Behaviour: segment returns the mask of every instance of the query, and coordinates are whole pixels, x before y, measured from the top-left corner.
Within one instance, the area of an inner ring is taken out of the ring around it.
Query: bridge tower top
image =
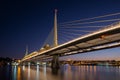
[[[25,56],[29,55],[28,54],[28,46],[26,46],[26,51]]]
[[[54,47],[58,46],[58,42],[57,29],[57,9],[55,9],[54,22]]]

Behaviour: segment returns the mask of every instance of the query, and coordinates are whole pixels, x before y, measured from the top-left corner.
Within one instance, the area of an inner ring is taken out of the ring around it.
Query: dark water
[[[66,65],[61,67],[59,71],[52,71],[51,68],[49,68],[45,66],[41,66],[41,67],[37,65],[38,66],[27,66],[29,67],[21,66],[12,66],[0,67],[0,80],[120,80],[120,67],[104,66],[72,66]]]

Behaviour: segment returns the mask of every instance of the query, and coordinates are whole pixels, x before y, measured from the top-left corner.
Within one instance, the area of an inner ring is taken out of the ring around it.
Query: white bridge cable
[[[68,34],[72,35],[70,34],[76,35],[80,35],[80,33],[79,33],[74,32],[73,34],[72,30],[63,29],[59,29],[58,34],[64,34],[64,35]]]
[[[46,44],[50,44],[48,45],[53,46],[53,32],[54,34],[53,30],[53,28],[48,35],[48,36],[45,41],[42,47],[46,45]]]
[[[83,34],[79,33],[74,33],[63,31],[62,31],[58,34],[65,34],[63,35],[67,34],[71,35],[75,36],[73,35],[78,35],[79,36]]]
[[[86,18],[78,20],[76,20],[68,22],[60,23],[60,25],[69,24],[79,22],[83,21],[96,19],[101,18],[113,16],[120,15],[120,12],[116,13],[114,13],[105,15],[93,17],[91,18]]]
[[[61,29],[66,32],[67,31],[72,33],[73,32],[94,32],[90,30],[86,30],[76,29]]]
[[[68,38],[70,36],[75,36],[73,37],[75,38],[71,38],[69,41],[79,37],[80,37],[82,33],[82,35],[88,34],[95,31],[103,28],[106,27],[106,24],[105,22],[110,22],[116,20],[120,20],[120,19],[112,19],[108,20],[102,20],[96,21],[90,22],[88,23],[93,23],[94,22],[94,23],[98,22],[102,22],[105,23],[105,25],[104,27],[102,23],[102,27],[101,25],[100,27],[101,24],[97,24],[97,27],[96,24],[92,25],[89,24],[89,27],[88,25],[86,26],[84,25],[83,27],[83,25],[79,27],[79,26],[72,25],[66,26],[59,26],[58,29],[60,31],[57,31],[61,33],[59,34],[63,34],[64,38]],[[74,35],[78,34],[78,36],[76,36]],[[84,21],[84,23],[85,23],[85,22]],[[79,36],[79,34],[80,34],[80,35]],[[99,25],[99,26],[98,26],[98,25]]]
[[[69,39],[74,39],[74,38],[79,36],[81,35],[76,35],[63,33],[64,34],[61,33],[62,36],[66,38],[67,35]],[[66,35],[65,36],[65,34],[66,34]]]
[[[58,26],[71,26],[72,24],[72,26],[84,24],[89,24],[100,23],[111,22],[116,21],[120,21],[120,18],[116,18],[116,19],[103,20],[92,21],[90,22],[91,21],[87,22],[83,22],[71,24],[61,25]]]
[[[69,38],[74,38],[75,35],[65,32],[60,32],[62,33],[58,33],[64,36],[69,36]]]
[[[58,34],[59,38],[57,39],[61,39],[61,37],[63,41],[63,38],[65,42],[61,41],[60,42],[60,43],[64,43],[79,37],[85,34],[87,34],[92,32],[96,29],[94,29],[95,27],[95,25],[92,29],[91,26],[88,26],[91,28],[85,28],[87,29],[81,28],[76,27],[78,28],[74,27],[70,28],[58,28]],[[98,30],[98,25],[97,28]],[[101,28],[100,26],[99,28]],[[102,26],[102,28],[103,28],[103,27]]]
[[[63,41],[63,38],[65,42],[62,41],[62,43],[64,43],[74,39],[79,37],[83,35],[81,34],[77,34],[77,35],[74,33],[72,33],[68,32],[70,33],[66,32],[59,32],[58,34],[59,38],[57,39],[61,40],[61,37]]]
[[[63,37],[57,42],[60,44],[62,44],[68,41],[69,40],[65,40]]]
[[[63,43],[67,42],[73,39],[74,38],[72,38],[69,36],[61,36],[61,38],[65,41]]]
[[[58,43],[61,44],[62,44],[69,41],[70,40],[63,35],[64,34],[59,34],[58,40],[59,38]]]
[[[102,26],[65,26],[57,27],[61,29],[72,28],[101,28],[105,26],[106,25]]]
[[[64,36],[71,36],[72,39],[73,37],[83,35],[79,33],[75,33],[66,31],[58,31],[58,34],[60,34]]]

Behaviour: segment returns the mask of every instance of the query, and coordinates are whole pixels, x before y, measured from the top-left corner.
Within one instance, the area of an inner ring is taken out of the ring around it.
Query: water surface
[[[42,66],[36,65],[38,66],[12,66],[0,67],[0,80],[120,80],[120,67],[106,66],[73,66],[67,65],[61,66],[61,67],[58,71],[56,70],[51,70],[51,68],[44,66],[46,65]]]

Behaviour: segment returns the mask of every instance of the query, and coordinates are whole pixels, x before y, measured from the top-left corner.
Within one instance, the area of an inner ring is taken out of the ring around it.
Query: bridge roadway
[[[24,57],[21,61],[22,62],[29,61],[40,60],[52,58],[54,54],[55,55],[64,56],[78,53],[82,53],[91,51],[103,49],[115,47],[120,46],[120,22],[116,22],[118,23],[115,23],[111,25],[107,26],[104,28],[98,30],[91,33],[87,34],[75,39],[63,44],[59,45],[56,47],[51,48],[43,51],[37,51],[33,52],[30,54]]]

